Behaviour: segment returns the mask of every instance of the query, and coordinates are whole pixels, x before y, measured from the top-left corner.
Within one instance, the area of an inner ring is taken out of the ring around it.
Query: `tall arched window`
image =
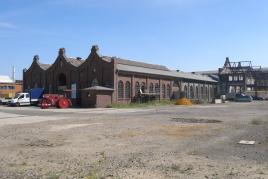
[[[171,96],[171,88],[169,84],[167,86],[167,98],[170,98]]]
[[[159,85],[157,82],[155,85],[155,91],[156,93],[160,95],[159,92],[160,94],[160,90]]]
[[[188,98],[188,89],[186,85],[185,85],[184,89],[185,97]]]
[[[129,81],[127,81],[125,85],[125,97],[126,99],[130,99],[131,95],[131,86]]]
[[[153,83],[150,83],[149,90],[150,93],[153,93],[154,91],[154,87]]]
[[[196,97],[194,98],[199,99],[199,89],[197,85],[196,88]]]
[[[66,75],[62,73],[61,73],[58,78],[59,87],[60,86],[66,86],[67,84]]]
[[[213,98],[214,97],[214,93],[212,87],[210,87],[210,97]]]
[[[145,92],[146,86],[145,82],[142,82],[141,87],[142,92]]]
[[[190,86],[190,99],[193,99],[194,97],[194,90],[193,86]]]
[[[137,95],[139,92],[140,86],[139,82],[136,82],[135,85],[135,94]]]
[[[166,98],[166,88],[165,84],[162,84],[162,98]]]
[[[123,99],[124,97],[123,91],[124,87],[124,85],[122,81],[119,81],[118,86],[118,99]]]
[[[207,94],[209,94],[208,90],[208,86],[207,88],[206,86],[205,91],[206,89],[205,94],[205,99],[208,100],[209,95]]]
[[[202,85],[201,90],[201,99],[204,99],[204,89]]]

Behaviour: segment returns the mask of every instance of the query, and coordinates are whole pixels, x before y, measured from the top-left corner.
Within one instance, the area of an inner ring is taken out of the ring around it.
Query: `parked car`
[[[252,100],[253,100],[251,96],[243,94],[236,94],[235,99],[236,102],[252,102]]]
[[[263,97],[257,96],[252,96],[253,100],[265,100]]]
[[[5,105],[10,103],[11,102],[11,98],[1,98],[0,101],[0,105]]]

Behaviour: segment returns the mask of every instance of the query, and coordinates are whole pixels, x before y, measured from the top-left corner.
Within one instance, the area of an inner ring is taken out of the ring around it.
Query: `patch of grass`
[[[209,101],[199,99],[199,100],[192,99],[191,102],[194,104],[198,104],[196,105],[201,104],[210,104],[210,102],[207,102]]]
[[[157,100],[153,101],[150,101],[146,103],[140,103],[136,102],[136,103],[123,104],[117,103],[118,104],[113,104],[106,106],[109,108],[142,108],[146,107],[159,106],[170,105],[174,105],[175,103],[175,101],[173,100]]]
[[[92,169],[91,170],[84,178],[85,179],[101,179],[105,177],[102,176],[101,169],[103,164],[107,159],[107,158],[104,151],[99,153],[100,157],[100,158],[97,162],[92,165]]]
[[[89,175],[84,178],[86,179],[100,179],[101,178],[97,173],[96,171],[89,173]]]
[[[60,177],[60,175],[56,174],[52,173],[54,174],[48,174],[50,175],[46,178],[49,179],[59,179]]]

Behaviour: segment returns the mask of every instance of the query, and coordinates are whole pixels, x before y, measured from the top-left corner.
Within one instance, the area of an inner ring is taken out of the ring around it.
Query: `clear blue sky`
[[[222,66],[227,55],[233,60],[253,60],[256,65],[268,66],[268,0],[263,0],[0,0],[0,75],[11,75],[11,68],[14,64],[17,69],[17,78],[22,78],[22,69],[29,67],[35,54],[40,55],[40,61],[44,63],[53,63],[60,47],[66,47],[67,56],[86,58],[89,54],[91,45],[98,44],[102,55],[117,56],[122,58],[131,59],[152,63],[165,65],[170,68],[186,71],[211,70]]]

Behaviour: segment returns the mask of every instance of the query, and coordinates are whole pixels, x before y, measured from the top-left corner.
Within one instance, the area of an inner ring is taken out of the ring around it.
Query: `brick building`
[[[0,98],[10,98],[15,96],[15,94],[22,91],[22,83],[20,81],[16,81],[15,79],[15,81],[8,76],[0,76]]]
[[[141,90],[159,94],[160,99],[178,98],[180,93],[184,91],[187,97],[193,99],[206,101],[210,101],[214,98],[217,85],[218,82],[207,76],[170,70],[165,66],[150,64],[134,61],[121,59],[116,57],[100,56],[98,46],[93,46],[87,59],[83,60],[80,58],[70,58],[66,56],[65,48],[61,48],[55,61],[52,65],[44,64],[40,63],[38,56],[34,56],[33,62],[29,69],[25,69],[23,73],[23,86],[24,90],[30,89],[36,87],[40,87],[44,88],[46,93],[61,93],[65,92],[72,100],[75,105],[86,107],[104,107],[112,103],[128,103],[134,100],[139,90]]]

